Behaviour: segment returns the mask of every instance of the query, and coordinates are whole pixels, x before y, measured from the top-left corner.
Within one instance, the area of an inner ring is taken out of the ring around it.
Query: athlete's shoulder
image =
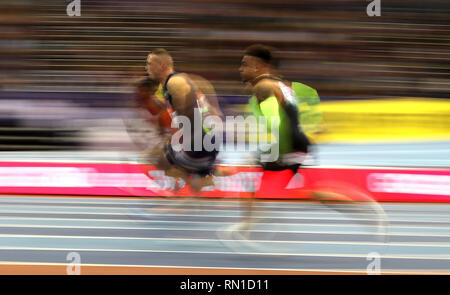
[[[182,90],[186,90],[190,88],[187,76],[181,73],[179,74],[173,75],[167,82],[167,89],[169,92],[170,93],[177,92]]]
[[[253,86],[253,94],[257,97],[259,101],[261,101],[269,97],[274,95],[274,89],[276,86],[274,81],[270,79],[263,79],[259,81]]]
[[[201,82],[208,81],[205,78],[197,74],[189,73],[183,73],[184,77],[192,81],[196,81]]]
[[[186,76],[182,73],[178,73],[173,75],[172,75],[167,82],[167,86],[176,85],[182,83],[186,83]]]
[[[270,74],[266,75],[262,75],[262,77],[258,79],[253,88],[256,89],[263,89],[269,90],[267,89],[275,90],[279,88],[279,84],[280,82],[284,82],[280,77]]]
[[[270,79],[265,78],[258,81],[253,87],[253,89],[262,88],[270,88],[274,87],[276,82]]]
[[[188,73],[187,75],[189,79],[196,88],[204,94],[207,95],[216,95],[216,93],[214,87],[211,82],[210,82],[205,78],[197,74]]]

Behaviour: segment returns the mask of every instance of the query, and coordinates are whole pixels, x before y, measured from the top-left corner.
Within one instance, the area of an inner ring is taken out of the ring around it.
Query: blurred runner
[[[204,144],[205,136],[210,135],[210,141],[214,143],[214,135],[211,139],[210,129],[204,126],[204,120],[209,116],[217,116],[222,120],[223,116],[218,103],[213,86],[207,80],[195,75],[175,72],[171,55],[164,49],[157,49],[148,54],[146,68],[149,78],[160,83],[162,87],[162,94],[171,110],[172,120],[187,119],[188,126],[181,120],[183,127],[181,131],[186,131],[180,136],[179,132],[172,134],[159,150],[158,168],[165,170],[167,175],[184,179],[195,191],[200,191],[202,187],[212,184],[212,175],[215,171],[216,158],[219,152],[218,148],[211,150],[206,148]],[[175,135],[182,146],[181,150],[173,145]]]
[[[154,164],[160,155],[163,144],[167,141],[175,130],[171,127],[173,110],[162,95],[162,87],[158,81],[145,77],[136,82],[135,87],[134,99],[129,102],[133,113],[127,113],[123,119],[128,134],[138,150],[138,165],[140,172],[150,177],[161,188],[158,190],[153,188],[154,191],[161,196],[168,196],[182,188],[185,184],[184,180],[177,178],[170,178],[160,171],[149,169],[149,165]],[[134,195],[140,195],[140,193],[131,188],[127,188],[126,191]],[[127,170],[127,173],[131,172]]]
[[[173,111],[172,107],[167,103],[162,95],[162,88],[159,82],[155,80],[148,78],[141,79],[137,84],[135,96],[132,107],[138,112],[140,119],[144,121],[137,124],[137,127],[146,128],[145,130],[136,130],[137,132],[130,130],[129,134],[133,135],[133,139],[136,144],[142,150],[141,154],[146,158],[157,155],[157,147],[168,138],[173,130],[171,126]]]
[[[259,159],[260,163],[264,170],[259,189],[255,193],[255,198],[273,198],[283,192],[303,161],[311,146],[311,142],[304,133],[300,125],[297,98],[291,83],[285,80],[275,72],[279,62],[274,55],[274,49],[268,46],[256,44],[247,48],[244,53],[239,70],[243,82],[247,84],[248,90],[251,95],[249,102],[254,117],[266,117],[268,122],[267,135],[262,135],[258,129],[258,141],[262,140],[260,136],[267,136],[266,142],[276,142],[279,157],[266,161],[261,153]],[[248,230],[251,225],[251,220],[253,197],[246,202],[246,215],[243,222],[237,225],[233,230]],[[307,89],[313,89],[305,85],[297,83],[298,90]],[[276,135],[270,132],[277,128]]]
[[[259,151],[259,161],[263,171],[259,189],[255,191],[254,198],[275,198],[287,192],[286,188],[298,169],[304,162],[307,155],[313,152],[313,144],[303,130],[300,121],[298,105],[302,103],[298,99],[310,95],[317,96],[316,90],[302,83],[286,81],[276,73],[277,63],[273,48],[257,44],[246,48],[239,70],[243,82],[247,83],[251,94],[249,102],[254,117],[265,117],[270,124],[266,136],[272,138],[271,142],[278,146],[278,158],[266,160],[271,157],[263,157],[265,152]],[[374,218],[380,237],[385,238],[386,220],[384,210],[369,196],[362,194],[357,190],[353,191],[350,184],[338,183],[326,184],[328,175],[323,175],[324,185],[318,186],[313,191],[307,192],[312,198],[325,204],[332,202],[341,201],[351,204],[353,195],[365,199],[369,205],[364,207],[356,206],[350,210],[332,206],[334,210],[352,214],[375,214]],[[253,198],[249,198],[243,222],[234,225],[226,230],[228,237],[232,239],[237,238],[255,249],[255,244],[250,242],[250,230],[252,223],[252,211]],[[258,129],[258,141],[261,141],[261,133]],[[269,142],[267,139],[262,142]]]
[[[311,145],[310,141],[303,131],[299,121],[299,114],[296,95],[292,87],[292,83],[284,79],[276,73],[277,61],[274,55],[274,50],[268,46],[260,45],[252,45],[246,49],[239,70],[243,82],[248,83],[250,91],[252,95],[249,101],[250,106],[255,117],[266,117],[269,123],[271,118],[276,118],[278,123],[278,136],[271,134],[269,136],[275,139],[279,152],[278,158],[271,161],[264,161],[261,156],[261,164],[264,170],[260,188],[256,193],[256,197],[262,198],[266,197],[270,198],[280,193],[287,185],[305,158],[306,154],[310,151]],[[311,88],[303,84],[299,91],[310,91]]]

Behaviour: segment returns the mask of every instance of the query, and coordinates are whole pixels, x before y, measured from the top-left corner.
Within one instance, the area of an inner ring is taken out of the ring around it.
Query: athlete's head
[[[248,82],[259,76],[263,74],[268,74],[272,72],[277,66],[277,61],[274,55],[274,48],[260,44],[256,44],[247,48],[244,53],[239,70],[241,77],[244,82]]]
[[[137,87],[138,89],[141,93],[146,95],[153,94],[157,91],[159,84],[159,82],[158,81],[147,77],[139,81],[138,80]]]
[[[169,52],[165,49],[159,48],[149,53],[147,57],[146,66],[146,70],[150,78],[156,80],[161,81],[164,77],[173,72],[173,61],[171,56]]]

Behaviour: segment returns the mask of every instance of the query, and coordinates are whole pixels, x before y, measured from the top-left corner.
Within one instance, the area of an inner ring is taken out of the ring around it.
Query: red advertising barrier
[[[276,199],[299,199],[308,198],[311,191],[330,189],[355,200],[363,200],[369,196],[378,201],[413,202],[450,202],[450,169],[404,168],[323,167],[311,167],[299,169],[296,174],[289,172],[272,173],[264,176],[264,185],[261,186],[262,169],[254,167],[232,167],[235,173],[225,177],[214,177],[213,182],[202,190],[198,196],[226,198],[243,198],[251,196],[253,191],[257,190],[256,197]],[[85,195],[108,196],[191,196],[195,193],[183,182],[167,176],[161,171],[150,165],[122,164],[60,163],[42,163],[0,162],[0,194]]]

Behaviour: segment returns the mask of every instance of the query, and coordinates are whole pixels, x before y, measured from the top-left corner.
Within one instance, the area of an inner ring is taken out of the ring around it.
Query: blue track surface
[[[123,198],[45,197],[2,196],[0,200],[0,262],[13,263],[67,263],[67,254],[74,251],[81,254],[82,264],[107,265],[230,268],[277,270],[365,271],[370,262],[367,258],[369,253],[376,252],[380,254],[382,272],[450,273],[450,204],[382,204],[389,221],[389,243],[381,242],[375,232],[373,223],[369,217],[348,206],[346,214],[319,204],[304,202],[257,202],[252,236],[257,240],[258,250],[234,239],[224,240],[222,233],[228,228],[242,220],[243,211],[238,201],[191,200],[182,204],[172,200]],[[450,167],[450,142],[435,142],[430,143],[378,144],[325,144],[318,147],[318,165],[338,165],[412,167]],[[2,153],[1,160],[29,162],[37,161],[52,162],[117,162],[133,160],[135,155],[122,152],[77,152],[21,153]],[[222,162],[230,164],[244,164],[250,161],[248,154],[222,154]],[[160,208],[168,204],[172,206],[170,210]],[[151,210],[156,207],[162,210]]]
[[[242,212],[238,201],[190,200],[180,204],[178,200],[98,198],[24,197],[6,196],[0,198],[0,261],[14,263],[66,263],[67,254],[74,251],[81,254],[82,264],[230,268],[281,270],[365,271],[369,263],[367,257],[370,252],[380,253],[382,272],[427,272],[450,273],[450,204],[382,204],[389,218],[389,243],[379,242],[369,217],[360,213],[354,208],[340,205],[334,208],[347,208],[346,214],[320,204],[304,202],[256,202],[255,223],[252,229],[259,248],[256,250],[237,240],[220,240],[220,232],[241,220]],[[162,207],[170,203],[170,210]]]

